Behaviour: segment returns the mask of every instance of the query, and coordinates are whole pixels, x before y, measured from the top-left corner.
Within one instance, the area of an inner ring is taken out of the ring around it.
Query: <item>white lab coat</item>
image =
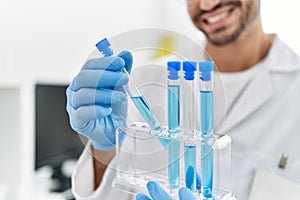
[[[297,107],[300,102],[300,60],[298,56],[275,35],[271,49],[268,55],[264,60],[257,64],[257,69],[252,79],[247,84],[242,92],[226,115],[224,123],[220,119],[223,115],[218,113],[223,113],[224,108],[219,105],[224,105],[224,95],[220,89],[216,88],[214,99],[214,115],[220,117],[215,120],[215,130],[220,133],[228,134],[232,139],[232,166],[233,192],[237,199],[244,200],[248,199],[252,186],[256,170],[263,169],[283,177],[294,181],[300,183],[300,150],[299,146],[300,136],[300,112]],[[72,178],[73,189],[76,199],[89,200],[97,199],[100,200],[116,199],[120,200],[135,199],[132,195],[113,189],[111,185],[115,172],[111,167],[107,170],[100,186],[96,191],[93,191],[93,173],[92,158],[86,149],[82,155],[78,162]],[[166,123],[167,117],[165,113],[166,100],[167,94],[160,95],[158,88],[154,89],[147,85],[142,85],[143,93],[157,112],[161,112],[160,120]],[[138,86],[146,82],[166,84],[166,70],[162,68],[147,68],[148,72],[141,75],[142,71],[137,70],[133,75]],[[288,159],[286,167],[284,170],[278,168],[279,160],[282,154],[287,155]],[[129,118],[134,118],[133,114],[129,114]],[[282,191],[273,191],[278,194]]]

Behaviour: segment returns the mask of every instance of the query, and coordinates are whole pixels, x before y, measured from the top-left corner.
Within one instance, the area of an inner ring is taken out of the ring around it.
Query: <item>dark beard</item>
[[[236,40],[241,34],[245,29],[246,26],[243,24],[241,24],[237,30],[232,34],[230,36],[223,39],[213,39],[208,36],[205,32],[203,32],[206,36],[208,41],[209,41],[213,44],[217,46],[222,46],[230,43]],[[216,33],[224,31],[225,27],[218,29],[213,33]]]

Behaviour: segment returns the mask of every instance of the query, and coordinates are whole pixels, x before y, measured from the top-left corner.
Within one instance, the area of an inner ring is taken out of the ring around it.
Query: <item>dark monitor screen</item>
[[[36,169],[46,165],[49,165],[53,167],[59,167],[66,159],[78,158],[84,147],[84,142],[75,131],[74,132],[69,123],[69,118],[66,109],[66,93],[67,85],[37,84],[35,88],[35,116],[36,120],[35,149],[36,154],[35,157],[35,167]]]

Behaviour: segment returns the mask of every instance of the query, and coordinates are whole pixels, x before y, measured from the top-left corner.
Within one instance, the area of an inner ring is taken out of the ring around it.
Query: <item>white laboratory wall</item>
[[[56,77],[60,77],[70,79],[75,73],[87,57],[92,50],[95,43],[100,39],[104,37],[110,37],[116,34],[138,28],[153,26],[156,21],[153,15],[155,1],[147,0],[130,0],[128,1],[120,0],[21,0],[0,0],[0,71],[5,73],[12,74],[11,78],[14,78],[15,73],[22,74],[22,76],[35,76],[43,78]]]
[[[298,22],[300,18],[300,11],[299,13],[300,1],[290,0],[281,1],[279,0],[261,0],[262,5],[261,6],[262,17],[263,27],[265,31],[269,33],[277,33],[281,39],[285,42],[300,56],[300,28]]]
[[[0,185],[6,188],[5,197],[8,199],[17,199],[17,193],[15,189],[19,188],[20,184],[20,178],[21,176],[19,168],[21,165],[21,160],[20,156],[11,156],[14,155],[19,155],[21,151],[20,138],[18,134],[12,134],[14,133],[18,133],[20,129],[20,116],[19,103],[20,89],[17,87],[10,87],[8,88],[0,88],[0,100],[1,98],[0,109],[1,112],[0,117],[0,143],[1,147],[0,154],[1,159],[0,176]],[[1,195],[0,192],[0,197],[5,195],[3,190]]]
[[[157,18],[157,23],[160,27],[172,30],[190,37],[192,40],[196,37],[203,37],[203,33],[199,32],[197,28],[195,28],[189,17],[188,12],[187,14],[186,0],[166,0],[162,1],[158,1],[157,4],[157,9],[158,13],[155,17]]]

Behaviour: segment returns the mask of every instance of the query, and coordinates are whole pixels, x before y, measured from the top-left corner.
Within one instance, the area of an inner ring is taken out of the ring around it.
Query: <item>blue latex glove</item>
[[[151,198],[144,194],[137,194],[136,199],[137,200],[172,200],[172,198],[167,194],[165,190],[159,186],[159,184],[153,181],[149,181],[147,184],[147,188]],[[196,198],[192,192],[188,189],[184,187],[179,189],[179,199],[182,200],[196,200]]]
[[[194,168],[192,166],[188,166],[186,173],[185,179],[186,187],[191,190],[194,190],[195,188],[192,188],[195,181],[194,179],[196,178],[196,188],[197,191],[201,191],[201,179],[199,174],[197,170],[196,173],[196,177],[194,175],[195,171],[194,173]]]
[[[159,184],[154,181],[149,181],[147,184],[147,188],[151,198],[144,194],[137,194],[136,199],[137,200],[171,200],[171,197],[167,194],[165,190],[159,186]],[[194,169],[191,165],[187,168],[185,182],[186,183],[186,187],[180,188],[179,192],[179,196],[180,200],[196,200],[196,198],[194,195],[190,190],[195,180],[193,179],[195,178],[194,173]],[[200,176],[197,171],[196,174],[196,190],[199,191],[201,190],[201,180]]]
[[[106,150],[114,149],[116,144],[115,133],[117,126],[125,126],[127,113],[127,99],[126,94],[122,86],[128,82],[128,78],[121,70],[124,66],[129,73],[132,66],[132,57],[131,53],[124,51],[116,57],[107,57],[92,59],[87,61],[77,76],[73,80],[66,92],[67,96],[67,111],[69,115],[71,127],[77,132],[85,136],[90,139],[93,146],[97,149]]]

